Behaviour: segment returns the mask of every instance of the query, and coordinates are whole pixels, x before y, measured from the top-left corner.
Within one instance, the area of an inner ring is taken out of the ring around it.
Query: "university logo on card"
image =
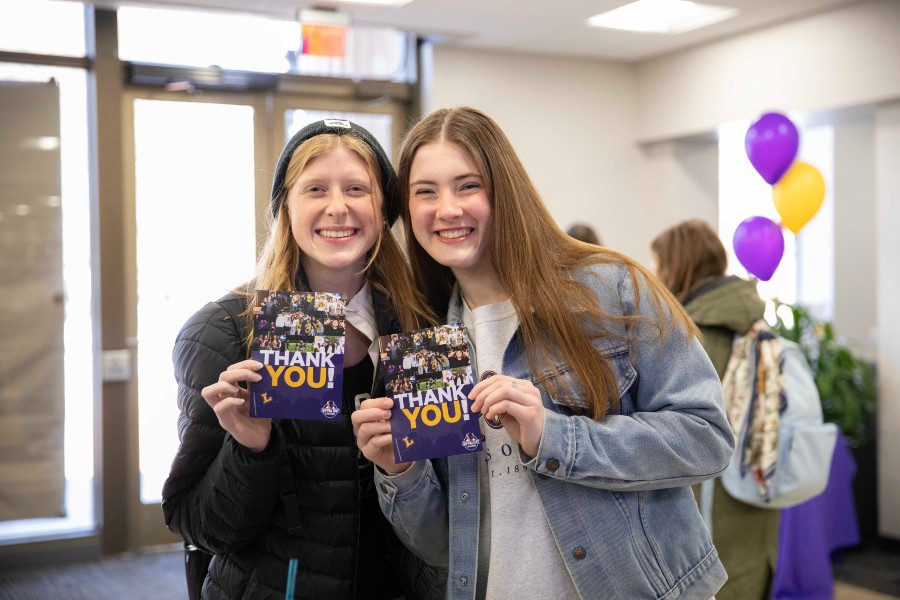
[[[329,399],[322,408],[321,411],[326,418],[331,419],[340,414],[340,408],[336,406],[334,402]]]
[[[416,446],[417,442],[417,435],[414,433],[408,433],[401,438],[395,438],[395,459],[399,462],[407,462],[412,460],[416,460],[416,458],[407,458],[414,455],[419,450]]]
[[[470,451],[477,449],[480,444],[480,438],[476,437],[473,433],[468,432],[462,442],[463,449]]]
[[[264,391],[257,391],[253,392],[252,404],[259,406],[262,406],[278,402],[278,391],[275,389],[269,389]]]

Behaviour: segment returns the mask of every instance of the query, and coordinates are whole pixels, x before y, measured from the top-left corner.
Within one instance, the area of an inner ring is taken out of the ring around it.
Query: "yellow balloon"
[[[818,212],[824,200],[825,194],[825,182],[820,172],[814,166],[796,160],[789,169],[773,187],[773,198],[776,210],[781,217],[782,224],[795,234]]]

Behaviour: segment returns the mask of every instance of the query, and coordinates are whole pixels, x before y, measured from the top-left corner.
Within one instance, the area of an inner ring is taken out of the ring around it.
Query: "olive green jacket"
[[[769,600],[771,593],[771,585],[777,558],[780,511],[755,507],[731,498],[717,478],[714,485],[712,508],[712,537],[720,558],[728,574],[728,580],[716,594],[716,600]],[[755,283],[735,277],[720,277],[702,283],[682,298],[684,306],[703,334],[703,345],[721,379],[726,369],[735,335],[745,333],[752,323],[762,318],[765,305],[756,292]],[[695,496],[700,504],[700,486],[694,486]]]
[[[683,303],[688,313],[703,333],[703,345],[715,367],[720,379],[723,377],[730,355],[734,336],[746,332],[753,323],[763,317],[765,303],[757,294],[755,283],[732,276],[728,276],[707,281],[696,287],[685,296]]]

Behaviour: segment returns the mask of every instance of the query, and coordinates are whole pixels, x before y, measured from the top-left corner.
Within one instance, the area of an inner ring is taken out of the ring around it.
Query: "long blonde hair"
[[[268,234],[256,266],[256,276],[244,293],[256,289],[293,291],[297,289],[296,279],[301,270],[302,253],[293,236],[286,196],[310,161],[322,154],[343,147],[356,153],[365,161],[373,186],[373,205],[378,221],[379,237],[367,257],[367,261],[361,272],[373,288],[390,298],[404,330],[416,329],[435,322],[435,317],[425,304],[422,294],[414,287],[408,264],[399,245],[386,224],[384,211],[378,209],[379,204],[384,207],[383,187],[376,157],[371,149],[362,141],[350,135],[321,134],[304,141],[293,153],[286,174],[277,217],[269,221]],[[253,298],[251,293],[248,298],[248,314],[253,311]]]
[[[516,310],[531,370],[538,377],[548,368],[544,356],[560,356],[571,367],[590,404],[592,417],[601,421],[609,411],[618,407],[619,390],[614,366],[592,345],[588,331],[611,335],[610,322],[633,324],[647,317],[611,314],[602,310],[593,291],[570,276],[570,271],[577,266],[596,264],[621,264],[628,270],[635,291],[638,314],[641,301],[649,300],[659,318],[654,324],[662,335],[668,335],[673,326],[689,338],[698,331],[681,306],[647,269],[620,253],[573,239],[560,229],[548,211],[505,134],[490,117],[473,108],[462,107],[435,111],[417,123],[407,135],[401,148],[398,170],[402,199],[402,216],[407,232],[407,247],[416,286],[423,290],[430,307],[439,314],[446,314],[448,300],[455,281],[451,270],[432,259],[413,237],[409,207],[411,165],[418,149],[428,143],[444,140],[456,143],[469,152],[485,182],[492,208],[492,224],[487,250],[500,281]],[[559,383],[560,374],[552,363],[550,377],[543,382],[574,411],[579,411],[573,392]],[[649,299],[641,298],[639,280],[650,290]],[[560,310],[560,298],[565,298],[570,310]]]

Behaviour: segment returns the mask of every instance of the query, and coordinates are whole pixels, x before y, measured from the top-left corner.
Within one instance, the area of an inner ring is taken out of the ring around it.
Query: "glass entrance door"
[[[134,127],[134,269],[138,431],[136,468],[139,475],[139,494],[132,506],[133,545],[170,540],[160,509],[161,489],[178,446],[176,383],[173,375],[172,348],[180,328],[192,313],[252,277],[255,260],[256,233],[255,186],[255,106],[248,104],[210,100],[190,100],[162,97],[135,97],[131,102]]]
[[[126,140],[126,152],[133,147],[133,160],[126,156],[126,179],[134,229],[126,234],[133,259],[133,317],[129,318],[136,350],[137,385],[132,386],[138,436],[129,442],[129,547],[177,540],[164,526],[160,505],[161,489],[178,446],[178,410],[171,354],[179,329],[195,311],[253,277],[257,247],[264,237],[272,172],[287,137],[306,124],[325,117],[350,119],[372,131],[390,155],[398,138],[397,125],[405,120],[401,105],[387,102],[373,107],[364,102],[344,99],[274,97],[267,101],[263,94],[183,96],[164,92],[148,93],[134,90],[126,100],[125,122],[133,122],[133,140]]]
[[[0,246],[0,288],[6,301],[0,309],[0,324],[4,342],[0,351],[0,546],[56,536],[90,535],[97,528],[93,439],[96,401],[94,346],[95,300],[92,281],[94,270],[88,175],[88,141],[85,73],[78,69],[0,63]]]

